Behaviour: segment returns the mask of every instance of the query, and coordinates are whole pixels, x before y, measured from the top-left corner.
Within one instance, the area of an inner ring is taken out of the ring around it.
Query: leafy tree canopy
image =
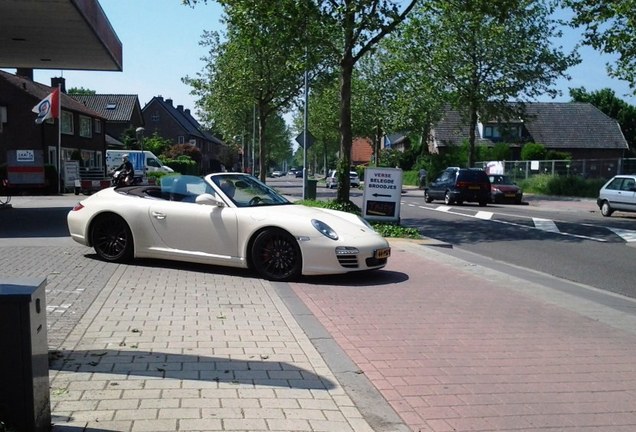
[[[97,91],[89,89],[88,89],[81,87],[72,87],[68,89],[67,94],[72,95],[95,95]]]
[[[576,13],[571,22],[572,27],[583,28],[584,43],[603,53],[617,55],[616,64],[607,64],[608,70],[611,76],[628,81],[632,89],[636,92],[636,0],[565,0],[565,4],[570,7]]]

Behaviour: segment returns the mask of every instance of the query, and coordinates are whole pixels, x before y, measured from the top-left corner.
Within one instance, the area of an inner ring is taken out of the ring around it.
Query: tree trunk
[[[266,148],[265,137],[266,123],[267,119],[265,115],[261,114],[265,111],[259,108],[258,124],[259,132],[259,178],[262,182],[266,182]]]
[[[353,67],[354,63],[351,54],[347,54],[341,62],[340,91],[340,119],[339,123],[340,137],[340,154],[341,158],[338,170],[338,188],[336,202],[345,203],[350,200],[350,181],[349,174],[351,163],[352,137],[351,120],[351,104]]]
[[[477,125],[478,116],[477,114],[477,110],[475,107],[471,107],[469,126],[468,166],[468,168],[473,167],[475,163],[475,145],[476,137],[475,132]]]

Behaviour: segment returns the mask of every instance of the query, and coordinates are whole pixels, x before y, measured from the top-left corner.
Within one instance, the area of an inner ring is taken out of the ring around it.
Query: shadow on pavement
[[[406,273],[384,270],[380,269],[363,272],[355,272],[337,275],[319,276],[307,276],[302,278],[299,282],[308,284],[323,285],[336,285],[345,288],[348,286],[353,287],[365,287],[387,285],[405,282],[410,279]]]
[[[59,371],[89,373],[120,374],[124,377],[129,376],[169,379],[190,380],[291,388],[328,390],[336,387],[335,382],[289,363],[277,361],[267,361],[267,355],[254,356],[253,360],[246,361],[227,358],[170,353],[152,352],[140,350],[105,350],[65,350],[49,352],[49,369]],[[112,381],[111,386],[117,386]]]

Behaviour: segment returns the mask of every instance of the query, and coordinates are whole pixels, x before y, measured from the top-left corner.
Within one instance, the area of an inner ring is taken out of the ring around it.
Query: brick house
[[[524,117],[507,121],[499,121],[491,119],[481,119],[477,126],[476,135],[476,145],[494,146],[497,142],[504,142],[511,145],[511,159],[516,160],[520,159],[521,148],[526,143],[532,142],[544,145],[547,150],[551,150],[570,153],[573,159],[606,159],[624,157],[629,148],[628,144],[617,121],[609,117],[591,104],[570,102],[572,103],[527,103]],[[456,146],[468,140],[468,126],[457,111],[448,109],[444,112],[442,118],[431,130],[428,143],[430,153],[441,153],[450,146]]]
[[[54,91],[60,79],[53,78],[52,87],[35,82],[28,78],[6,72],[0,70],[0,150],[0,166],[16,164],[16,156],[21,150],[35,155],[34,164],[38,166],[51,165],[58,167],[58,145],[61,150],[61,160],[65,161],[80,157],[82,166],[86,168],[103,169],[104,156],[106,145],[104,130],[104,118],[92,110],[65,93],[63,88],[60,94],[61,108],[60,119],[50,119],[41,124],[35,124],[36,114],[32,112],[32,108]],[[58,140],[58,125],[61,121],[61,132]],[[19,183],[28,184],[29,180],[20,179]]]
[[[175,144],[192,144],[200,150],[202,155],[201,168],[203,173],[215,172],[222,170],[221,160],[227,145],[204,129],[192,115],[189,109],[184,109],[183,105],[174,106],[172,99],[165,99],[161,96],[155,96],[143,107],[142,112],[144,120],[146,137],[156,133],[165,139],[171,140]]]
[[[124,134],[127,130],[135,130],[139,127],[144,127],[144,120],[139,100],[137,95],[115,94],[97,94],[95,95],[74,95],[73,97],[90,109],[96,112],[105,119],[105,126],[106,140],[108,148],[124,148],[123,138]]]

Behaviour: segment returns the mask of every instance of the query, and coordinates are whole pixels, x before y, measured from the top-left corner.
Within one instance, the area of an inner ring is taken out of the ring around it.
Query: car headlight
[[[325,223],[319,220],[313,219],[311,220],[312,224],[320,233],[333,240],[337,240],[338,236],[336,232],[329,226]]]
[[[493,192],[497,193],[501,193],[501,190],[498,188],[493,188]]]

